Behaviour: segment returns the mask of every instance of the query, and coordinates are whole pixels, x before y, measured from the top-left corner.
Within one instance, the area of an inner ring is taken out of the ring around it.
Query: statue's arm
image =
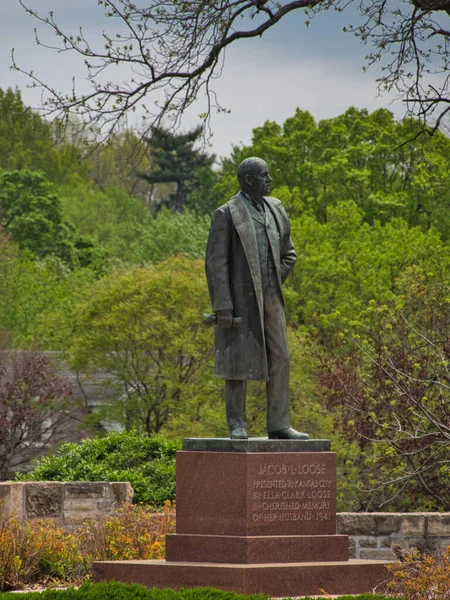
[[[281,257],[281,278],[283,283],[294,266],[296,261],[297,257],[291,238],[289,237],[287,242],[282,256]]]
[[[217,209],[214,213],[212,217],[206,250],[205,265],[206,274],[213,312],[217,313],[220,311],[233,311],[233,304],[230,286],[229,263],[229,259],[231,239],[231,217],[229,213],[229,209],[225,206]]]
[[[290,222],[288,217],[280,202],[280,209],[284,227],[285,229],[285,236],[286,242],[284,246],[280,260],[281,262],[281,276],[282,282],[283,284],[295,264],[297,257],[292,240],[290,236]]]

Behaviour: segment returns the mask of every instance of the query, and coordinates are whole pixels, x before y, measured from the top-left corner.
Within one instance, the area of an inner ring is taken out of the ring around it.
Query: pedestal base
[[[324,594],[358,594],[370,592],[388,577],[384,561],[351,560],[347,561],[274,564],[224,564],[181,562],[170,562],[162,560],[143,561],[111,561],[94,563],[93,578],[95,582],[114,580],[126,583],[136,583],[150,587],[180,589],[180,588],[211,587],[243,594],[263,593],[273,597],[293,597]]]
[[[329,442],[325,440],[294,441],[278,440],[202,440],[188,439],[183,442],[183,451],[177,453],[177,516],[176,533],[166,537],[166,560],[95,562],[93,568],[94,581],[112,580],[139,583],[151,588],[175,588],[212,587],[244,594],[262,593],[274,597],[292,597],[323,594],[357,594],[370,592],[388,577],[384,561],[348,560],[348,536],[336,534],[336,473],[335,454],[329,451]]]
[[[170,562],[186,562],[186,558],[190,562],[243,564],[274,563],[295,563],[304,561],[311,562],[344,561],[348,559],[348,535],[284,536],[237,536],[169,534],[166,538],[166,559]]]

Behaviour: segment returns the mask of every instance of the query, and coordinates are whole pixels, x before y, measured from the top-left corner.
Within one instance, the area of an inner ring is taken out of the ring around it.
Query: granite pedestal
[[[183,443],[183,450],[177,453],[177,512],[176,533],[166,536],[166,560],[94,562],[94,581],[115,580],[140,583],[150,587],[214,587],[246,594],[261,593],[279,597],[319,594],[354,594],[372,591],[387,575],[384,561],[348,560],[348,536],[336,534],[336,460],[328,440],[287,441],[252,438],[248,440],[210,439],[186,439]]]

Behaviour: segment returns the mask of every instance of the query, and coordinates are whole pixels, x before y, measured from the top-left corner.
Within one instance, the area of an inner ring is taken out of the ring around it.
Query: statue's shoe
[[[231,430],[230,434],[230,438],[233,439],[248,439],[248,434],[245,428],[243,427],[239,427],[232,430]]]
[[[289,427],[282,430],[274,431],[268,433],[268,439],[291,440],[310,440],[309,435],[305,433],[296,431],[295,429]]]

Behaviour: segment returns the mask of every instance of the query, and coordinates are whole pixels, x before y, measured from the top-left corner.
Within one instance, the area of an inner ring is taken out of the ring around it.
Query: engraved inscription
[[[332,502],[335,492],[331,489],[333,481],[327,474],[325,464],[320,462],[306,462],[295,464],[285,464],[275,463],[261,464],[256,467],[253,481],[252,498],[252,518],[254,522],[316,521],[330,521],[333,517]]]

